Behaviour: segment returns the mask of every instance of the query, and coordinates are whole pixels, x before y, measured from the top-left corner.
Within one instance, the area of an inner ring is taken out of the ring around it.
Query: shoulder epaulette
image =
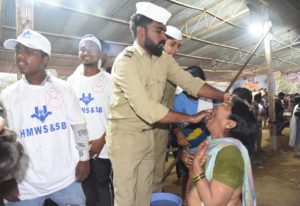
[[[124,56],[131,58],[133,56],[134,52],[132,50],[128,49],[127,48],[124,52]]]

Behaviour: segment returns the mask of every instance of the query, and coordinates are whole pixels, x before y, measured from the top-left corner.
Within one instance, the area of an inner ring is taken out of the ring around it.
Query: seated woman
[[[6,112],[0,101],[0,206],[4,205],[2,197],[6,197],[7,192],[16,188],[16,179],[21,180],[23,177],[28,166],[28,157],[24,154],[23,149],[21,144],[17,142],[16,137],[16,133],[6,127]]]
[[[194,185],[187,196],[188,206],[213,205],[238,205],[249,206],[256,205],[256,200],[251,165],[249,156],[247,150],[242,142],[249,142],[248,139],[253,137],[256,125],[256,119],[253,113],[247,103],[237,97],[233,97],[231,101],[223,103],[204,115],[207,121],[206,125],[211,134],[211,139],[200,144],[195,155],[193,162],[193,179]],[[242,193],[242,199],[240,197]]]
[[[7,129],[9,128],[4,128],[0,133],[0,183],[6,180],[14,178],[18,179],[22,179],[23,175],[24,175],[24,171],[27,167],[27,157],[24,155],[22,145],[16,141],[16,135],[14,131]],[[0,192],[1,190],[1,185],[0,187]]]

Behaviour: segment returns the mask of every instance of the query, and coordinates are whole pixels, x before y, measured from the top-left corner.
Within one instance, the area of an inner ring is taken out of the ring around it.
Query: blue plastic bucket
[[[151,198],[151,202],[150,206],[182,206],[182,202],[181,198],[176,195],[169,193],[154,193]]]

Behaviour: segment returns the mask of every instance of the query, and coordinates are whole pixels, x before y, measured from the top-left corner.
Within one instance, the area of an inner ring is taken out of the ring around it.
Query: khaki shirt
[[[171,109],[173,110],[174,101],[176,89],[176,85],[171,82],[168,80],[166,83],[166,85],[164,91],[163,97],[161,103],[165,106],[166,106]]]
[[[152,128],[152,124],[160,120],[168,113],[169,109],[161,104],[167,80],[169,80],[184,89],[189,94],[193,96],[198,96],[198,92],[205,82],[199,78],[195,78],[180,67],[172,57],[164,53],[159,58],[153,55],[151,56],[140,46],[136,42],[131,46],[127,47],[124,51],[119,54],[115,61],[112,69],[113,87],[113,93],[114,93],[109,116],[110,124],[118,124],[122,128],[142,130]]]

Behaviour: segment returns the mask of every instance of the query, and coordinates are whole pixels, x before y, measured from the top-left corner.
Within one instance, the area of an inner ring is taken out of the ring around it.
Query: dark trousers
[[[253,152],[259,152],[263,149],[261,148],[262,138],[262,123],[261,121],[257,123],[257,125],[255,133],[255,151]]]
[[[105,159],[98,158],[94,159],[90,159],[90,166],[91,167],[89,176],[88,177],[82,184],[83,189],[86,196],[86,205],[89,206],[113,206],[114,198],[114,191],[112,181],[112,170],[111,163],[109,159]]]
[[[178,145],[176,137],[172,134],[169,134],[169,137],[168,148],[173,149],[172,153],[174,157],[175,160],[179,154],[179,145]],[[180,165],[179,161],[176,165],[176,174],[179,179],[181,176],[180,169]]]

